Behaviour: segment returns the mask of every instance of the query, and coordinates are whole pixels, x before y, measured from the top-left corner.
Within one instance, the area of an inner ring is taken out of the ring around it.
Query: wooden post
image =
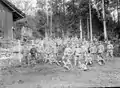
[[[18,55],[20,56],[18,56],[20,63],[22,58],[21,55],[21,44],[20,40],[18,40],[18,44],[19,54]]]
[[[102,10],[103,14],[103,20],[104,32],[104,37],[106,41],[107,39],[107,34],[106,25],[105,14],[104,1],[105,0],[102,0],[102,4],[103,12]]]
[[[80,20],[80,38],[82,41],[82,28],[81,17]]]
[[[26,29],[25,28],[24,26],[21,30],[21,38],[23,42],[23,38],[25,37],[23,37]]]
[[[91,0],[89,0],[89,9],[90,21],[90,40],[92,41],[93,40],[92,31],[92,21],[91,8]]]
[[[14,37],[13,35],[14,33],[14,28],[13,26],[11,30],[12,34],[12,41]]]

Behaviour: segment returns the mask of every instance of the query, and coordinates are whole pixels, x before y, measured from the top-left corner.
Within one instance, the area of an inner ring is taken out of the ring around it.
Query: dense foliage
[[[29,0],[24,0],[22,3],[21,0],[16,0],[18,1],[13,0],[12,2],[23,11],[27,14],[27,17],[21,21],[16,22],[16,24],[20,24],[21,25],[17,25],[17,29],[18,29],[23,26],[26,26],[33,29],[34,33],[35,37],[39,37],[37,36],[40,35],[45,36],[45,30],[48,34],[52,33],[54,36],[58,37],[67,35],[68,36],[70,35],[75,36],[79,36],[80,26],[80,20],[82,20],[82,28],[86,33],[87,25],[87,18],[89,18],[89,0],[51,0],[36,0],[36,6],[31,5]],[[119,25],[117,19],[115,18],[119,16],[116,14],[118,11],[118,9],[116,9],[119,4],[118,5],[118,0],[104,0],[105,2],[105,11],[107,26],[107,31],[114,31],[118,26],[116,25]],[[96,18],[94,19],[98,19],[97,22],[98,24],[102,24],[103,20],[102,11],[102,0],[91,0],[92,5],[92,16]],[[103,26],[100,26],[99,30],[103,29]],[[31,14],[31,10],[33,14]],[[47,3],[45,2],[48,1]],[[18,4],[19,1],[19,6]],[[30,4],[31,6],[30,8]],[[25,7],[26,5],[26,9]]]

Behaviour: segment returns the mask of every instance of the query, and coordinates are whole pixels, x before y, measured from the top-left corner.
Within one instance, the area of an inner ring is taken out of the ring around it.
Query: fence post
[[[18,56],[20,63],[22,58],[21,55],[21,43],[19,39],[18,41],[18,46],[19,52]]]
[[[32,45],[34,45],[34,40],[30,40],[32,41]]]

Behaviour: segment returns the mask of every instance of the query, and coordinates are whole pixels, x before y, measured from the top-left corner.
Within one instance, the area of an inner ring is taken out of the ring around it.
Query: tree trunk
[[[118,26],[119,24],[119,11],[118,13],[119,7],[119,0],[117,2],[117,9],[118,21]]]
[[[65,0],[62,1],[63,6],[63,10],[64,16],[63,15],[64,19],[63,18],[64,22],[65,23],[65,1]],[[65,24],[64,24],[63,23],[62,35],[64,38],[64,31],[66,28]]]
[[[87,16],[87,37],[89,41],[89,35],[90,37],[89,32],[89,18]]]
[[[90,21],[90,40],[92,41],[93,40],[92,31],[92,21],[91,8],[91,0],[89,0],[89,9]]]
[[[80,20],[80,38],[82,41],[82,26],[81,17]]]
[[[48,32],[49,22],[48,9],[48,0],[46,0],[46,10],[47,14],[46,12],[47,16],[47,24],[45,32],[45,36],[47,37],[48,36]]]
[[[102,0],[102,4],[103,12],[103,20],[104,32],[104,39],[107,40],[107,35],[106,24],[105,15],[105,11],[104,0]]]
[[[52,8],[51,10],[51,21],[50,30],[50,34],[52,37]]]

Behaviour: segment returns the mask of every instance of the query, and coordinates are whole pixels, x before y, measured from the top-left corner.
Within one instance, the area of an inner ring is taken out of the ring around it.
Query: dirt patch
[[[2,75],[3,81],[3,85],[7,86],[7,88],[62,88],[64,85],[64,88],[75,88],[86,87],[90,87],[111,86],[109,87],[119,86],[120,80],[120,73],[119,68],[120,70],[120,64],[119,66],[120,61],[119,58],[115,58],[115,62],[113,64],[112,60],[111,62],[106,62],[108,63],[104,66],[95,65],[91,67],[89,71],[81,71],[78,69],[77,68],[70,71],[67,71],[61,67],[59,67],[55,65],[37,65],[36,67],[32,68],[12,68],[4,71],[4,75]],[[10,74],[9,70],[10,71],[12,71]],[[2,88],[1,86],[0,88]]]

